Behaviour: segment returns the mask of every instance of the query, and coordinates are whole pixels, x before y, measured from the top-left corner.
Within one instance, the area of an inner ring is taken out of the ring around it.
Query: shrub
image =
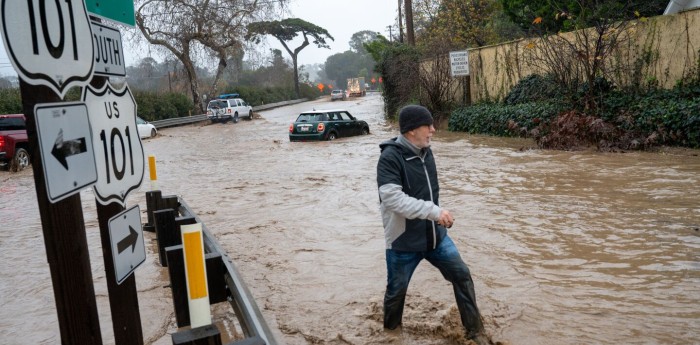
[[[4,88],[0,90],[0,114],[7,114],[22,113],[22,105],[20,93],[19,88]]]
[[[522,79],[515,85],[504,99],[504,103],[510,105],[534,102],[560,98],[562,96],[561,89],[552,77],[546,76],[541,76],[536,74],[532,74]]]
[[[191,100],[185,94],[172,93],[158,94],[153,92],[143,91],[132,91],[137,104],[137,111],[139,116],[148,121],[152,121],[176,117],[189,116],[193,108]]]
[[[511,105],[506,105],[495,103],[484,103],[455,110],[451,115],[448,125],[448,130],[487,134],[501,136],[526,136],[542,122],[549,121],[566,108],[563,104],[556,102],[546,102],[542,101]]]

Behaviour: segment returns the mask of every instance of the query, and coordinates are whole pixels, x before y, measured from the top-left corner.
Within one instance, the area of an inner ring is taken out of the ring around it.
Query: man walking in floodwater
[[[483,334],[483,327],[476,302],[473,282],[468,267],[461,258],[456,246],[447,234],[447,229],[453,225],[454,219],[449,211],[439,206],[439,189],[436,166],[430,146],[431,138],[435,130],[431,113],[424,107],[410,104],[399,111],[400,136],[380,143],[381,154],[377,167],[377,179],[386,246],[387,286],[384,298],[384,328],[394,329],[401,325],[405,298],[410,279],[420,261],[425,259],[440,270],[444,278],[452,283],[462,323],[465,328],[467,337],[480,345],[490,343]]]

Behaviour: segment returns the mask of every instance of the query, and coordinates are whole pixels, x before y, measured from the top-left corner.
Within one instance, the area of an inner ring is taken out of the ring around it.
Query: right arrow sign
[[[108,224],[110,236],[112,254],[114,265],[117,284],[121,284],[140,264],[144,262],[146,257],[144,241],[141,223],[139,205],[135,206],[116,215],[109,220]]]

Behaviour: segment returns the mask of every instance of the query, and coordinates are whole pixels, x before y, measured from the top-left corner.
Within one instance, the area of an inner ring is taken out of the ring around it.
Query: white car
[[[207,108],[207,114],[209,119],[213,122],[221,122],[230,121],[234,123],[238,122],[240,117],[246,118],[248,120],[253,120],[253,112],[252,107],[240,98],[230,98],[224,99],[218,98],[220,99],[214,99],[209,102]]]
[[[344,90],[333,90],[331,93],[331,101],[333,101],[337,99],[340,100],[345,100],[346,96]]]
[[[147,138],[154,137],[157,135],[157,131],[155,127],[155,126],[148,122],[137,116],[136,120],[138,133],[139,133],[140,138]]]

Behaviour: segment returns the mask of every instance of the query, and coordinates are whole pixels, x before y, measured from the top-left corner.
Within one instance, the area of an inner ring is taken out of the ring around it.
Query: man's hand
[[[444,209],[442,209],[440,215],[440,216],[437,222],[439,224],[448,228],[451,228],[453,224],[455,219],[454,218],[448,210]]]

